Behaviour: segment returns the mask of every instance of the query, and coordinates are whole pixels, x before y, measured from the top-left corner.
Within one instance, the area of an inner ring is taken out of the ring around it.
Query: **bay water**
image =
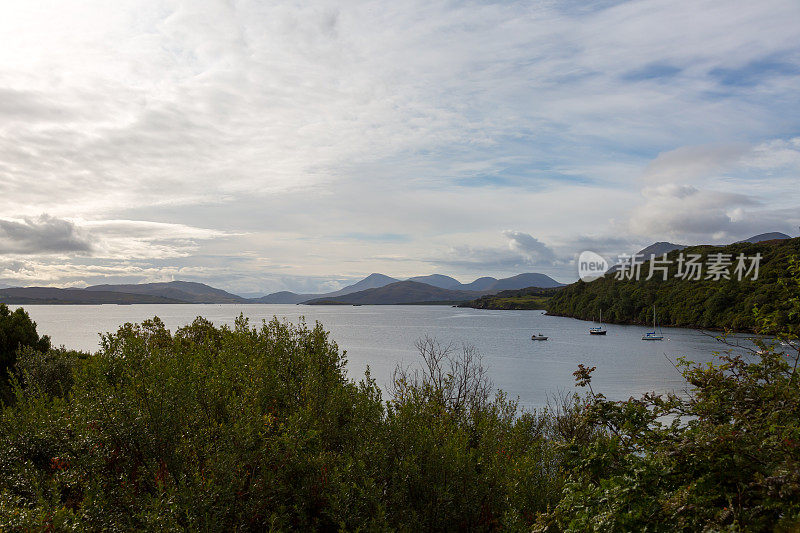
[[[136,323],[157,315],[172,332],[202,315],[216,325],[231,324],[241,312],[256,326],[275,316],[295,323],[303,317],[310,325],[319,320],[342,351],[346,349],[348,377],[359,381],[368,367],[378,383],[385,391],[395,365],[416,365],[422,361],[415,348],[416,340],[427,335],[445,343],[474,345],[483,356],[483,362],[496,389],[501,389],[527,409],[543,407],[554,394],[584,392],[574,387],[573,373],[579,363],[597,367],[593,381],[594,390],[618,401],[650,391],[684,391],[685,383],[674,365],[679,357],[703,362],[712,360],[715,353],[729,348],[711,334],[689,329],[663,328],[664,341],[641,341],[642,334],[651,328],[608,324],[606,336],[589,335],[590,322],[546,315],[543,311],[503,311],[435,306],[339,306],[270,305],[143,305],[23,305],[36,324],[39,333],[50,335],[55,346],[63,345],[71,349],[97,351],[101,333],[112,332],[126,322]],[[542,333],[550,338],[546,341],[531,341],[531,335]],[[739,335],[734,340],[748,345],[747,336]]]

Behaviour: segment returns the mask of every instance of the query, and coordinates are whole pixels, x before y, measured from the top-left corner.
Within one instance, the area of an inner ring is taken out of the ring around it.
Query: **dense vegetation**
[[[218,328],[201,318],[171,335],[157,318],[104,336],[99,353],[80,357],[62,350],[21,350],[12,379],[15,395],[0,417],[0,530],[134,529],[189,530],[325,530],[752,531],[796,531],[800,526],[800,396],[796,326],[782,328],[778,343],[751,354],[723,353],[715,366],[681,362],[690,395],[654,395],[613,403],[591,389],[591,369],[581,366],[575,373],[577,384],[590,388],[585,396],[564,397],[546,412],[522,413],[500,393],[494,397],[478,354],[471,347],[442,346],[433,339],[420,340],[421,367],[396,369],[388,403],[368,374],[358,384],[345,378],[345,358],[322,328],[272,321],[254,329],[241,316],[233,328]],[[800,319],[800,263],[795,262],[785,284],[785,314],[795,325]],[[758,325],[775,329],[784,311],[758,312]]]
[[[556,501],[560,490],[556,450],[542,445],[561,430],[550,419],[528,413],[518,417],[515,405],[501,396],[492,400],[479,362],[471,350],[454,351],[433,341],[424,342],[428,373],[398,372],[394,399],[387,405],[368,374],[359,384],[345,379],[344,357],[322,329],[273,321],[254,329],[241,317],[233,328],[216,328],[202,318],[171,335],[158,319],[124,327],[102,339],[102,349],[94,356],[76,360],[66,353],[29,354],[20,360],[15,377],[15,403],[5,408],[0,421],[0,528],[113,529],[143,528],[208,530],[321,529],[494,529],[526,526]],[[465,380],[452,380],[448,375],[458,371]]]
[[[5,304],[0,303],[0,399],[9,399],[8,371],[15,367],[17,360],[17,355],[20,349],[30,348],[39,352],[47,352],[50,348],[50,339],[46,336],[41,337],[37,334],[36,325],[25,311],[20,308],[12,312]]]
[[[590,320],[598,316],[601,309],[604,321],[615,323],[650,324],[653,319],[653,304],[656,308],[660,325],[715,329],[728,329],[754,332],[759,326],[753,313],[753,308],[763,308],[765,312],[776,312],[777,324],[787,324],[789,320],[788,312],[789,291],[781,281],[787,274],[790,257],[800,254],[800,238],[786,240],[755,243],[740,243],[722,247],[702,246],[692,247],[670,253],[667,258],[672,261],[667,280],[663,282],[660,272],[650,280],[645,280],[649,272],[649,260],[641,268],[642,276],[640,280],[616,280],[614,273],[588,283],[580,281],[566,287],[551,298],[547,305],[547,313]],[[734,258],[740,254],[750,257],[760,252],[762,257],[757,280],[746,278],[739,281],[733,275],[730,280],[720,279],[685,280],[676,277],[678,253],[689,254],[701,254],[704,263],[710,254],[731,254]]]
[[[551,296],[562,288],[548,288],[530,287],[522,289],[502,291],[494,295],[488,295],[466,302],[460,304],[459,307],[465,307],[483,309],[516,310],[526,309],[530,310],[547,308],[547,304]]]

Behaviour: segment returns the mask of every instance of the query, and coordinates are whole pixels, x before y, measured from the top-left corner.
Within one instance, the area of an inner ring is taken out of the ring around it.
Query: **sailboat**
[[[606,335],[607,331],[603,326],[602,321],[602,309],[600,309],[600,325],[596,327],[589,328],[589,333],[592,335]]]
[[[653,331],[645,333],[642,337],[642,340],[648,340],[648,341],[652,340],[659,341],[664,339],[664,338],[659,326],[657,333],[656,330],[656,308],[654,304],[653,309],[654,316],[653,327]]]

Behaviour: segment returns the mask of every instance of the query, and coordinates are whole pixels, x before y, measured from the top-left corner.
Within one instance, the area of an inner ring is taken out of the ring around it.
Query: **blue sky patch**
[[[777,77],[787,77],[800,75],[800,66],[791,62],[768,59],[751,62],[739,68],[730,69],[726,68],[715,68],[708,73],[722,85],[732,87],[750,87],[755,86],[769,79]]]
[[[672,78],[681,73],[683,69],[669,64],[659,63],[652,63],[639,69],[630,71],[622,76],[622,79],[629,81],[662,80]]]

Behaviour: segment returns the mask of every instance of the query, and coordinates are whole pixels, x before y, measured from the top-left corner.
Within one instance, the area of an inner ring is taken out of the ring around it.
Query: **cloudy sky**
[[[797,0],[481,1],[377,0],[359,2],[224,0],[4,0],[0,5],[0,285],[82,286],[94,283],[197,280],[240,293],[327,290],[375,271],[398,277],[438,272],[469,281],[480,275],[504,276],[527,271],[545,272],[564,282],[576,279],[573,257],[585,248],[609,255],[634,251],[659,239],[685,243],[724,243],[771,230],[797,236],[800,219],[800,4]]]

